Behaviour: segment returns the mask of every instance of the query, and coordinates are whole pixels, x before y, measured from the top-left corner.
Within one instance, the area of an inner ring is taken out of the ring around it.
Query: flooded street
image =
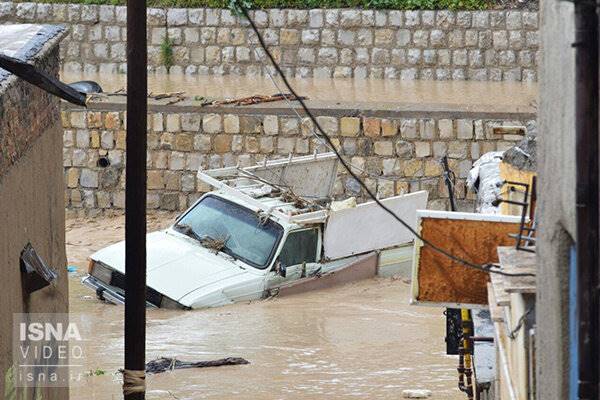
[[[246,358],[251,364],[238,366],[184,370],[148,376],[148,399],[202,399],[206,398],[273,399],[339,399],[348,398],[399,399],[404,389],[422,388],[431,390],[433,399],[465,399],[457,389],[456,357],[445,356],[444,332],[445,324],[441,309],[408,306],[409,284],[398,280],[380,278],[290,297],[195,311],[147,310],[147,361],[162,356],[191,361],[208,360],[231,356]],[[89,340],[84,361],[86,370],[104,369],[106,375],[85,377],[85,386],[71,388],[71,397],[104,400],[121,398],[119,375],[113,375],[123,364],[123,307],[100,303],[90,290],[78,283],[87,266],[87,257],[94,251],[124,238],[124,217],[67,220],[67,249],[69,265],[77,266],[79,272],[70,274],[70,312],[84,315],[93,328],[95,340]],[[149,231],[168,226],[174,220],[175,214],[162,213],[149,215]]]
[[[534,83],[508,82],[443,81],[413,81],[366,79],[362,80],[335,78],[337,79],[289,78],[290,84],[302,95],[307,96],[310,100],[391,103],[416,103],[454,105],[513,106],[531,106],[535,104],[538,86]],[[184,91],[186,96],[198,96],[217,99],[242,97],[259,94],[268,95],[286,91],[281,80],[277,80],[278,87],[273,84],[269,77],[221,76],[151,75],[148,76],[149,93],[159,93]],[[61,79],[68,83],[80,80],[93,80],[99,83],[107,93],[126,87],[126,76],[121,74],[112,75],[63,73]]]

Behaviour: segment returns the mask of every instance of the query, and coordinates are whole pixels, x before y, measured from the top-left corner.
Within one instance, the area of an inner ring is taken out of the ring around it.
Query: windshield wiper
[[[190,225],[178,223],[174,225],[174,228],[179,232],[196,240],[200,242],[202,242],[202,238],[196,233]]]
[[[229,239],[229,237],[223,239],[215,238],[211,237],[211,236],[207,234],[202,237],[200,241],[203,246],[209,249],[213,250],[217,253],[223,253],[228,255],[235,260],[239,259],[232,250],[226,244]]]
[[[218,239],[214,238],[207,234],[202,236],[198,235],[193,229],[190,225],[177,223],[173,226],[177,231],[198,241],[199,241],[201,245],[209,249],[214,250],[217,254],[220,252],[227,254],[235,260],[239,259],[232,250],[226,245],[228,239]]]

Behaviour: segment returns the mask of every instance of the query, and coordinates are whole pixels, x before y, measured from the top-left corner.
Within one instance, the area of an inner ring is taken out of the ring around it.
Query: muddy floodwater
[[[534,83],[508,82],[442,81],[413,81],[370,79],[357,80],[351,79],[316,79],[308,78],[298,79],[290,78],[290,82],[300,95],[306,96],[312,100],[356,102],[413,103],[456,105],[473,105],[494,107],[501,106],[530,106],[535,104],[538,86]],[[184,91],[187,96],[200,96],[208,98],[234,98],[259,94],[268,95],[286,91],[281,81],[277,79],[278,87],[273,84],[269,77],[158,75],[148,75],[149,92],[160,93]],[[126,86],[126,76],[121,74],[110,75],[104,74],[83,74],[63,73],[61,79],[68,83],[83,79],[98,81],[105,91],[116,91]]]
[[[246,358],[251,364],[238,366],[182,370],[147,376],[147,399],[343,399],[350,398],[373,399],[399,399],[403,389],[431,389],[433,399],[465,399],[457,389],[456,357],[445,356],[443,309],[408,306],[409,285],[401,280],[377,278],[321,291],[206,310],[183,311],[147,310],[147,360],[163,356],[196,361],[233,356]],[[113,400],[122,398],[119,375],[114,372],[123,367],[123,307],[101,303],[79,281],[86,269],[88,256],[96,250],[124,238],[123,216],[91,219],[67,219],[67,248],[69,265],[77,266],[78,271],[70,276],[70,312],[83,315],[92,328],[92,337],[85,345],[84,369],[105,371],[104,375],[84,377],[84,386],[72,387],[71,399]],[[169,226],[175,214],[161,213],[149,215],[149,230]]]

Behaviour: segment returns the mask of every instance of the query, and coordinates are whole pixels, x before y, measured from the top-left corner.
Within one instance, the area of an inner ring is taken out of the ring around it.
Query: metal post
[[[447,156],[446,155],[442,157],[441,162],[444,171],[443,174],[444,180],[446,184],[448,190],[450,206],[451,211],[456,211],[456,204],[455,199],[454,184],[453,180],[454,174],[449,168]]]
[[[598,205],[598,105],[598,19],[595,2],[578,0],[574,2],[575,8],[575,81],[576,161],[577,265],[578,288],[577,300],[579,339],[578,353],[579,357],[578,399],[598,399],[598,364],[599,360],[598,331],[598,297],[597,293],[598,273],[598,248],[599,244],[598,229],[599,224]]]
[[[460,346],[462,333],[461,318],[461,310],[457,308],[446,308],[445,314],[446,320],[446,336],[445,340],[446,344],[446,351],[448,355],[455,355],[460,354]],[[452,211],[456,211],[456,207],[454,187],[454,181],[453,183],[454,174],[449,167],[447,156],[445,154],[440,161],[443,169],[443,177],[448,190],[450,209]],[[462,374],[463,365],[462,364],[463,359],[461,354],[459,362],[459,374]]]
[[[125,333],[125,365],[123,391],[125,400],[141,400],[145,398],[145,359],[146,281],[146,163],[147,141],[147,60],[146,27],[146,4],[144,0],[127,0],[127,120],[126,153],[126,198],[125,209],[126,215],[125,238],[126,243],[125,266],[126,270]]]

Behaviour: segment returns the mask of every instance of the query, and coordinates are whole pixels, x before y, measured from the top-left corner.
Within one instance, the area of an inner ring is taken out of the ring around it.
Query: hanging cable
[[[417,231],[379,200],[357,174],[353,171],[351,167],[336,148],[331,139],[324,131],[302,98],[296,92],[289,82],[267,46],[255,23],[250,16],[248,10],[240,0],[233,0],[236,11],[240,12],[247,19],[261,46],[288,90],[300,105],[304,112],[309,118],[318,131],[318,136],[325,140],[342,165],[374,202],[403,226],[425,245],[429,247],[436,252],[443,255],[453,261],[470,268],[485,272],[494,273],[506,276],[535,276],[535,274],[529,273],[509,273],[493,268],[498,268],[499,266],[491,263],[483,264],[479,264],[463,259],[436,245],[421,236]]]

